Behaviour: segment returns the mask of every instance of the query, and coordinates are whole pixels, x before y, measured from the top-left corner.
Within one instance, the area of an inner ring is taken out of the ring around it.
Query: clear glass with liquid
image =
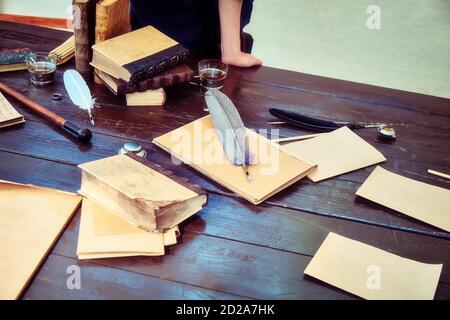
[[[216,89],[222,89],[227,75],[228,69],[227,65],[218,60],[212,59],[206,59],[208,60],[203,60],[199,62],[198,67],[200,82],[201,86],[207,89],[215,88]]]
[[[48,53],[42,52],[35,52],[28,55],[26,60],[27,64],[28,71],[30,72],[30,80],[33,85],[38,86],[44,86],[49,85],[54,83],[56,67],[57,65],[57,57]]]

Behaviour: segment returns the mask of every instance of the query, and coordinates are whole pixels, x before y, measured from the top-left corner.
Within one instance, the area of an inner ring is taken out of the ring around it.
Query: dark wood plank
[[[61,299],[67,300],[74,299],[105,299],[109,300],[124,299],[178,300],[211,299],[217,300],[222,299],[230,300],[248,299],[248,298],[219,292],[153,277],[123,270],[100,265],[86,261],[82,261],[71,258],[50,254],[22,297],[24,300]],[[68,289],[66,283],[70,273],[67,273],[68,267],[78,266],[80,271],[80,289]]]
[[[266,203],[281,207],[287,207],[302,211],[306,211],[326,216],[338,217],[342,219],[361,221],[397,229],[417,232],[450,239],[450,234],[447,233],[386,208],[356,196],[355,193],[361,183],[337,179],[332,179],[315,184],[305,180],[298,183],[270,199]],[[45,124],[33,121],[27,121],[20,129],[10,128],[3,130],[0,136],[0,150],[63,162],[74,165],[116,154],[120,148],[128,139],[99,134],[95,134],[91,146],[84,146],[75,141],[70,137],[62,135],[56,130],[52,130]],[[200,185],[208,191],[231,196],[230,192],[200,175],[194,170],[185,165],[180,166],[172,163],[168,154],[149,143],[142,142],[149,152],[149,159],[169,169],[178,175],[183,176]],[[362,182],[371,172],[372,167],[358,173]],[[437,179],[430,176],[426,182],[436,183]],[[449,182],[441,181],[442,186]],[[388,166],[382,165],[389,169],[393,169]]]
[[[1,41],[0,48],[10,48],[10,49],[27,47],[35,51],[40,51],[49,52],[70,37],[72,33],[64,31],[42,27],[35,26],[5,21],[0,21],[0,37]]]
[[[103,87],[95,86],[93,89],[102,105],[96,112],[97,123],[96,132],[123,137],[132,137],[138,140],[149,141],[154,137],[164,133],[206,114],[202,109],[204,105],[203,97],[197,93],[195,88],[187,86],[180,87],[175,91],[168,92],[169,98],[165,107],[149,109],[135,108],[124,108],[122,99],[111,95]],[[403,133],[400,127],[399,139],[393,143],[388,143],[380,140],[374,130],[364,130],[357,133],[381,151],[390,161],[386,164],[395,169],[420,175],[424,179],[432,179],[426,172],[429,167],[446,172],[450,169],[450,155],[448,145],[449,131],[447,126],[440,130],[436,129],[424,129],[424,134],[415,131],[416,127],[407,127]],[[66,95],[63,101],[57,102],[51,100],[50,96],[55,90],[65,92],[61,83],[55,88],[38,89],[31,86],[22,72],[21,75],[2,79],[7,83],[31,98],[66,117],[66,118],[83,125],[87,125],[86,114],[72,105]],[[260,105],[255,113],[255,108],[241,108],[243,117],[249,119],[255,129],[268,128],[267,121],[271,120],[267,110],[260,111]],[[362,182],[362,176],[347,175],[344,179],[351,179],[356,182]],[[16,104],[19,109],[26,114],[28,119],[33,117]],[[63,69],[59,71],[57,79],[61,80]],[[298,132],[291,132],[291,134],[298,134]]]
[[[228,90],[226,86],[225,91],[236,103],[247,126],[256,129],[280,129],[281,135],[296,135],[307,132],[297,130],[287,126],[272,127],[267,123],[275,119],[269,114],[268,109],[275,106],[294,111],[299,110],[308,115],[339,120],[378,122],[386,121],[403,124],[396,127],[399,139],[391,144],[379,139],[375,129],[359,130],[358,134],[365,138],[387,156],[399,159],[404,159],[434,164],[437,160],[442,160],[435,164],[449,167],[450,151],[448,140],[450,136],[449,116],[427,116],[425,121],[412,111],[393,112],[391,107],[375,107],[370,104],[351,104],[344,100],[334,100],[329,98],[294,94],[278,89],[269,95],[268,90],[275,90],[271,87],[247,88]],[[139,139],[148,140],[206,114],[203,95],[197,88],[190,85],[184,85],[168,91],[168,100],[164,108],[124,108],[123,98],[113,96],[108,90],[101,86],[93,85],[92,89],[101,106],[96,112],[99,132],[117,135],[135,134]],[[34,100],[70,119],[86,122],[85,114],[72,105],[66,94],[61,80],[63,71],[73,66],[69,64],[57,71],[58,86],[46,88],[35,88],[29,84],[28,75],[25,71],[7,74],[2,81]],[[56,103],[49,97],[56,89],[64,93],[64,100]],[[120,120],[122,121],[111,128],[112,120]],[[234,88],[236,84],[231,78],[228,86]],[[440,157],[430,157],[430,151],[434,152]],[[153,122],[150,131],[149,121]],[[251,94],[241,93],[248,90]],[[249,86],[256,86],[250,82]]]
[[[307,74],[286,70],[282,70],[268,67],[247,69],[235,68],[232,67],[229,73],[229,77],[265,84],[276,87],[280,87],[305,92],[312,92],[346,99],[356,101],[366,102],[400,108],[433,113],[439,113],[448,114],[448,99],[444,98],[376,86]]]
[[[306,298],[306,292],[316,298],[325,297],[343,298],[340,292],[313,281],[295,276],[302,273],[312,255],[330,231],[337,232],[404,256],[432,263],[448,261],[449,241],[421,237],[406,233],[393,232],[384,228],[376,228],[361,224],[351,223],[336,223],[331,219],[304,214],[301,216],[288,210],[254,206],[248,208],[238,201],[224,197],[212,196],[208,207],[196,217],[185,223],[182,243],[170,248],[167,256],[151,258],[131,258],[98,260],[94,262],[110,267],[126,270],[211,289],[256,298]],[[60,255],[75,258],[79,219],[78,214],[64,233],[53,252]],[[48,168],[55,174],[49,175],[45,185],[59,188],[67,184],[62,181],[71,175],[66,173],[77,169],[69,165],[58,163]],[[276,277],[272,279],[290,293],[288,294],[279,288],[269,291],[265,288],[264,292],[258,290],[267,277]],[[17,155],[10,155],[9,163],[21,163],[24,167],[27,163],[49,162]],[[444,269],[441,285],[445,287],[448,280],[448,269]],[[214,285],[206,286],[201,277],[215,279]],[[258,275],[251,275],[251,281],[242,281],[242,277],[249,277],[250,270]],[[422,251],[417,256],[417,247],[423,247]],[[0,177],[4,179],[4,172],[0,170]],[[67,182],[75,184],[74,180],[69,178]],[[186,274],[180,274],[179,270],[185,270]],[[77,189],[78,183],[70,189]],[[7,168],[6,172],[15,171]],[[16,172],[16,176],[20,176],[20,172]]]

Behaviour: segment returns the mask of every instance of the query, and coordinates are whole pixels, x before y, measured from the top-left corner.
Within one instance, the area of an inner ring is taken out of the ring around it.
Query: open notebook
[[[305,176],[315,169],[315,166],[294,157],[285,152],[284,148],[251,130],[246,129],[250,152],[253,156],[253,163],[248,168],[253,181],[248,182],[241,167],[233,165],[227,160],[212,123],[210,116],[208,115],[175,130],[154,139],[152,142],[173,155],[173,160],[179,159],[220,184],[228,188],[254,204],[258,204],[285,188],[291,185]]]

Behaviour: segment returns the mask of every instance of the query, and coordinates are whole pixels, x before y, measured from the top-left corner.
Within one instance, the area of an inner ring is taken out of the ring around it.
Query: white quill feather
[[[72,102],[80,108],[86,110],[89,115],[90,124],[94,125],[95,123],[91,113],[92,108],[96,105],[96,99],[91,96],[90,90],[86,82],[82,77],[78,71],[74,70],[66,70],[63,77],[65,87],[67,91]]]
[[[246,134],[246,130],[240,116],[238,111],[230,99],[223,93],[216,89],[210,89],[205,93],[205,98],[212,120],[214,126],[218,133],[219,140],[222,144],[227,159],[235,165],[239,165],[243,167],[245,173],[248,179],[251,180],[247,167],[251,160],[251,156],[249,150],[248,140]]]

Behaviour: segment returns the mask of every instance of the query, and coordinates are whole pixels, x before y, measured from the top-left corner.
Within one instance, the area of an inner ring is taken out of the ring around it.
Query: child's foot
[[[223,55],[222,58],[222,62],[227,63],[225,64],[241,67],[247,67],[258,66],[263,64],[263,62],[259,59],[250,54],[240,52],[236,54],[229,56]]]

